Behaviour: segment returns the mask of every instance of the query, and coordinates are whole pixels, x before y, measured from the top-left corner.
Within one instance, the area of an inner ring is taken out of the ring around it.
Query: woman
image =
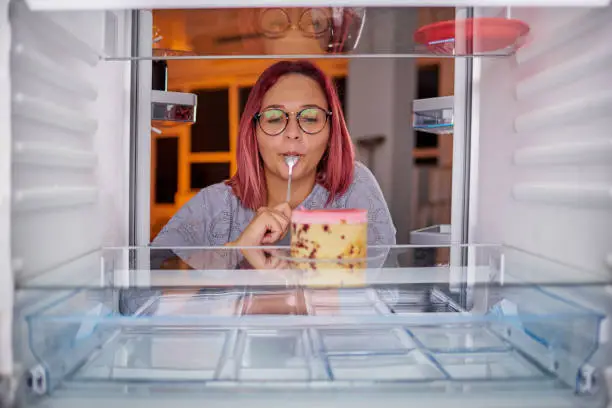
[[[395,245],[395,230],[389,211],[377,182],[369,170],[354,159],[354,151],[336,92],[331,81],[318,67],[307,61],[283,61],[270,66],[259,78],[249,96],[239,127],[237,154],[238,171],[229,181],[210,186],[202,190],[179,211],[155,238],[153,245],[166,247],[219,246],[227,245],[244,247],[266,245],[285,245],[289,243],[288,230],[292,210],[299,206],[309,209],[324,208],[364,208],[368,210],[368,244]],[[288,167],[283,159],[287,155],[296,155],[300,157],[293,170],[290,202],[286,202]]]
[[[353,147],[336,93],[330,79],[314,65],[305,61],[294,62],[284,61],[272,65],[261,75],[250,94],[239,127],[237,155],[238,171],[229,181],[210,186],[202,190],[180,210],[155,238],[153,246],[177,249],[171,251],[159,250],[153,252],[151,262],[154,268],[205,270],[209,282],[228,280],[227,269],[283,269],[284,261],[268,256],[259,249],[204,251],[187,247],[285,245],[289,243],[288,230],[292,209],[301,206],[309,209],[322,208],[364,208],[368,210],[368,244],[395,245],[395,230],[386,204],[376,180],[367,168],[354,160]],[[165,303],[156,291],[128,290],[121,292],[121,313],[128,315],[140,310],[142,314],[157,313],[173,313],[183,303],[175,301]],[[291,292],[285,296],[256,296],[245,313],[261,313],[302,314],[304,310],[288,300],[299,295]],[[287,154],[296,154],[300,159],[293,170],[290,202],[286,202],[288,170],[283,157]],[[194,284],[195,292],[203,292],[197,288],[201,282],[196,274]],[[184,275],[182,285],[190,286],[189,275]],[[166,312],[168,306],[174,311]],[[141,311],[146,306],[151,310]],[[151,298],[158,298],[153,304]]]

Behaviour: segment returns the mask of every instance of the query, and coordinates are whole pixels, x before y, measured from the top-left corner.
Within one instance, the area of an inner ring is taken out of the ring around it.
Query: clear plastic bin
[[[51,277],[46,278],[47,291],[63,291],[58,299],[22,316],[28,333],[27,344],[34,357],[30,382],[39,385],[30,391],[42,394],[81,392],[85,386],[122,386],[141,390],[186,390],[193,386],[200,392],[217,388],[254,389],[359,389],[364,386],[406,392],[443,387],[448,392],[468,389],[491,392],[527,387],[536,392],[584,393],[576,380],[599,347],[599,328],[604,315],[559,296],[555,290],[559,283],[545,282],[546,271],[556,266],[545,262],[529,262],[530,256],[503,247],[477,246],[469,247],[438,247],[440,251],[468,253],[465,264],[420,266],[417,247],[384,248],[385,257],[370,260],[361,285],[341,286],[333,275],[324,288],[318,276],[316,286],[309,286],[309,274],[302,270],[267,270],[245,267],[244,252],[233,249],[111,249],[102,252],[97,282],[68,289],[65,282],[51,285]],[[558,266],[556,280],[566,280],[562,286],[595,288],[602,277],[581,275],[582,280]],[[463,291],[450,291],[454,276],[462,276]],[[537,270],[542,282],[526,280]],[[223,263],[241,265],[239,269],[222,269]],[[41,286],[22,290],[41,291]]]

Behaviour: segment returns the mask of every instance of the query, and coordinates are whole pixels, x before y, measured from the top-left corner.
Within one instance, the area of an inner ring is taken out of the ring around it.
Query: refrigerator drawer
[[[26,373],[22,386],[25,405],[66,408],[90,400],[88,408],[128,401],[138,405],[155,406],[163,401],[188,406],[205,401],[207,406],[243,406],[246,401],[273,407],[291,401],[293,406],[365,406],[384,399],[387,407],[400,407],[409,402],[441,407],[454,403],[484,407],[515,406],[517,395],[530,400],[520,406],[600,406],[595,365],[606,344],[600,345],[600,332],[604,316],[556,290],[560,284],[577,291],[599,291],[596,278],[573,273],[565,267],[502,246],[476,245],[455,248],[467,253],[468,264],[441,262],[454,247],[385,247],[380,258],[374,248],[363,269],[343,268],[322,262],[316,267],[252,268],[245,262],[255,254],[231,248],[196,248],[171,250],[160,248],[125,248],[104,250],[98,262],[84,263],[50,274],[18,290],[25,308],[15,310],[16,354]],[[281,247],[267,254],[275,261],[287,259]],[[435,259],[424,259],[423,250],[437,250]]]
[[[534,288],[504,288],[484,313],[468,312],[434,286],[385,288],[246,290],[219,290],[196,294],[191,291],[167,293],[147,290],[148,300],[136,314],[123,315],[112,308],[116,292],[82,289],[52,305],[27,316],[29,346],[38,363],[29,382],[31,396],[57,399],[86,393],[101,398],[115,398],[122,393],[130,397],[155,395],[204,398],[209,394],[227,393],[227,398],[233,398],[232,391],[241,393],[284,392],[290,389],[302,394],[340,392],[345,396],[357,391],[402,393],[407,398],[416,398],[424,392],[478,396],[517,391],[543,396],[576,393],[574,378],[597,345],[597,332],[602,317]],[[285,308],[281,315],[261,307],[275,301]],[[527,299],[534,303],[526,307],[516,305]]]

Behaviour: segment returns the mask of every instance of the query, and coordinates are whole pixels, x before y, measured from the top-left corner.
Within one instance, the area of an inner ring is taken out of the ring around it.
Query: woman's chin
[[[288,180],[289,176],[289,174],[288,169],[283,169],[283,171],[281,173],[281,177],[286,180]],[[292,176],[292,180],[294,180],[299,179],[300,175],[300,172],[294,169],[293,172]]]
[[[295,166],[293,170],[292,176],[292,180],[298,180],[304,177],[307,173],[303,167],[299,166]],[[285,167],[281,169],[280,174],[281,178],[288,180],[289,176],[289,171],[287,167],[285,165]]]

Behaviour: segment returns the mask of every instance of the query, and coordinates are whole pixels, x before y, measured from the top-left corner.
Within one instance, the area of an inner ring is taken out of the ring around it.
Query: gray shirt
[[[176,214],[159,233],[153,242],[153,246],[170,247],[221,246],[237,239],[254,217],[254,211],[243,206],[230,187],[222,182],[208,187],[202,190],[176,213]],[[396,231],[383,195],[377,182],[370,170],[361,163],[356,162],[353,181],[347,191],[341,196],[337,197],[326,207],[329,191],[317,183],[312,191],[301,205],[307,209],[338,208],[356,208],[368,210],[368,245],[394,245],[396,241]],[[283,240],[274,245],[288,245],[289,234]]]

